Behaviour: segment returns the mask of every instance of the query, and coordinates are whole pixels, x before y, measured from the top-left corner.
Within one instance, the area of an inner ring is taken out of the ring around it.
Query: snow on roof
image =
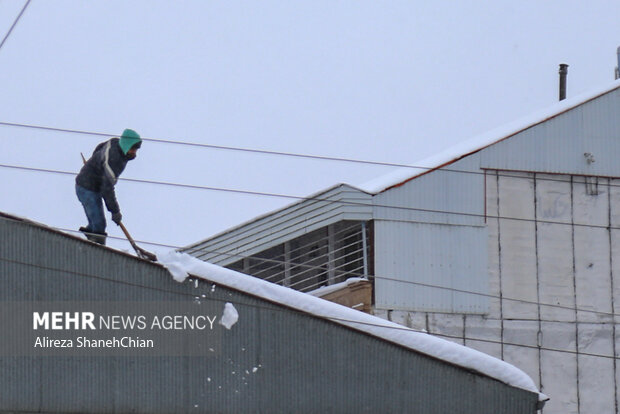
[[[330,293],[332,293],[346,287],[359,282],[368,281],[368,279],[364,278],[355,277],[351,277],[344,281],[339,283],[333,284],[328,286],[324,286],[314,290],[305,293],[313,296],[320,297],[324,296]]]
[[[415,351],[482,374],[496,379],[506,384],[538,394],[540,402],[549,398],[540,392],[527,374],[510,364],[473,349],[417,331],[371,315],[288,288],[231,270],[207,263],[183,253],[171,251],[158,257],[160,262],[167,268],[176,281],[182,282],[190,275],[197,277],[274,302],[314,315],[400,345]]]
[[[481,150],[491,145],[515,135],[527,129],[559,115],[571,109],[583,104],[620,87],[620,79],[602,88],[561,101],[552,106],[507,124],[483,134],[460,143],[426,159],[420,161],[413,164],[414,167],[408,167],[400,168],[357,187],[374,195],[436,169],[452,163],[466,156]]]

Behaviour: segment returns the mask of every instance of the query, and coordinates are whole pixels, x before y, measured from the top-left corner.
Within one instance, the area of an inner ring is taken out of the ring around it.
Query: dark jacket
[[[105,202],[108,211],[114,214],[120,212],[120,208],[116,198],[114,187],[120,175],[125,168],[129,160],[120,147],[118,138],[113,138],[108,141],[99,144],[95,149],[91,157],[84,165],[76,178],[76,184],[88,190],[95,192],[100,193]]]

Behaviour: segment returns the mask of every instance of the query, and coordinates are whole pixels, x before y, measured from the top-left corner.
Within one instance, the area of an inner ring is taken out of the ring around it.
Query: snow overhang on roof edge
[[[511,137],[523,131],[562,114],[576,107],[595,99],[612,91],[620,88],[620,79],[601,88],[564,100],[544,109],[462,142],[430,157],[416,162],[410,167],[401,168],[358,186],[360,190],[373,194],[377,194],[398,186],[427,173],[453,163],[465,157]]]
[[[163,255],[158,255],[159,260],[169,271],[176,281],[182,282],[190,275],[251,295],[340,324],[410,349],[423,354],[495,379],[511,386],[537,394],[540,402],[548,400],[547,396],[540,392],[531,378],[515,366],[479,351],[399,325],[395,323],[307,294],[228,269],[204,262],[187,254],[172,251]]]

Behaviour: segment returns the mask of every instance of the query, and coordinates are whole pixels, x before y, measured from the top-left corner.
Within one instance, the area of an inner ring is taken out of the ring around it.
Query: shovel
[[[155,262],[157,261],[156,255],[141,248],[137,245],[131,236],[122,222],[119,225],[128,240],[138,256],[138,257]],[[83,154],[81,152],[82,159],[85,165],[86,160]]]
[[[137,245],[131,236],[122,222],[119,225],[130,243],[136,252],[136,253],[140,258],[148,260],[155,262],[158,261],[156,255],[141,248]]]

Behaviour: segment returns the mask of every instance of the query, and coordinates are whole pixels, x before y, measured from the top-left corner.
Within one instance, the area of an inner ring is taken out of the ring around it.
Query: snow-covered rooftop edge
[[[297,291],[228,269],[204,262],[187,254],[171,251],[158,257],[160,263],[167,268],[175,280],[181,282],[191,275],[274,302],[341,324],[447,362],[489,376],[509,385],[538,394],[540,402],[549,398],[540,392],[531,378],[518,368],[501,360],[473,349],[417,331],[371,315]]]
[[[462,142],[430,157],[414,163],[411,168],[403,167],[355,187],[372,194],[377,194],[425,173],[456,161],[465,156],[478,151],[556,116],[616,89],[620,87],[620,79],[603,87],[559,102],[549,107],[475,137]]]

